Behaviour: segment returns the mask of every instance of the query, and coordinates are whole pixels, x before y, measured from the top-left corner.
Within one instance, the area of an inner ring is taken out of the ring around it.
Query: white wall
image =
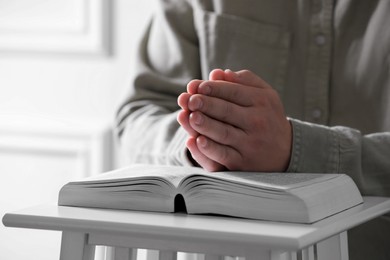
[[[111,32],[112,54],[108,56],[71,55],[54,53],[5,51],[0,48],[0,114],[19,113],[31,113],[56,117],[87,117],[111,119],[125,87],[128,83],[131,66],[131,60],[134,50],[136,39],[149,16],[148,8],[151,4],[152,0],[111,0],[112,9],[111,16],[112,21]],[[12,2],[17,0],[2,0],[1,2]],[[28,3],[30,0],[18,1]],[[35,0],[32,2],[43,2]]]
[[[111,7],[109,14],[111,18],[108,35],[111,46],[109,55],[92,54],[85,50],[85,46],[68,44],[59,35],[55,28],[78,26],[72,19],[68,20],[67,12],[56,8],[72,8],[71,3],[78,5],[80,0],[73,0],[64,4],[63,0],[0,0],[0,188],[0,217],[7,212],[48,201],[55,201],[60,187],[69,180],[98,172],[113,167],[113,163],[107,161],[109,150],[107,134],[120,101],[129,88],[132,64],[136,44],[143,28],[150,16],[150,8],[153,0],[101,0],[109,2]],[[58,259],[60,233],[56,232],[32,231],[7,228],[0,225],[0,251],[2,260],[37,259]],[[36,36],[46,44],[34,46],[34,41],[29,42],[29,34]],[[44,7],[50,12],[44,15],[34,16],[37,6]],[[100,0],[84,0],[86,8]],[[4,41],[9,35],[13,36],[14,43],[10,44]],[[19,18],[21,27],[12,27]],[[60,42],[53,49],[53,41]],[[41,35],[40,28],[46,29]],[[54,16],[57,23],[51,22]]]

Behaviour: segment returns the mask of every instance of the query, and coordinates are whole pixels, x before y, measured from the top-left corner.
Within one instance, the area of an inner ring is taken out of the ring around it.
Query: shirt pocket
[[[278,26],[250,20],[241,17],[198,10],[195,14],[195,23],[199,39],[199,43],[202,75],[203,78],[207,78],[210,71],[216,68],[236,70],[249,69],[264,79],[282,95],[283,88],[287,72],[287,68],[289,55],[289,48],[291,40],[291,33]]]

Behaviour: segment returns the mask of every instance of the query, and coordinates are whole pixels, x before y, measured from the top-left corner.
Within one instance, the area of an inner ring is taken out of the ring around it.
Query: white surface
[[[84,176],[80,171],[96,172],[101,170],[106,161],[97,155],[107,152],[95,146],[93,154],[88,154],[90,144],[99,146],[99,141],[84,142],[88,137],[75,140],[80,134],[80,125],[72,126],[73,130],[66,127],[69,122],[74,122],[75,118],[84,123],[90,119],[99,121],[112,122],[119,104],[130,85],[131,64],[139,36],[150,13],[152,1],[104,0],[0,0],[0,42],[10,47],[5,41],[10,38],[17,40],[16,34],[20,35],[18,43],[10,49],[0,47],[0,170],[1,174],[0,189],[0,216],[8,212],[21,208],[56,200],[59,188],[72,179]],[[47,45],[53,37],[53,30],[62,35],[69,31],[68,39],[72,41],[79,31],[80,35],[88,36],[80,30],[86,23],[83,3],[90,4],[91,10],[99,11],[95,5],[104,2],[111,2],[112,11],[111,32],[106,36],[110,38],[112,52],[110,56],[103,56],[76,54],[78,49],[64,43],[56,50]],[[10,229],[0,225],[0,260],[7,260],[37,259],[44,260],[56,259],[59,252],[61,234],[57,232],[49,232],[38,230]],[[28,34],[44,41],[41,46],[28,46]],[[98,164],[87,164],[85,159],[89,158]],[[84,133],[89,136],[92,129],[85,129]],[[20,20],[20,16],[30,18]],[[51,123],[58,123],[57,127]]]
[[[211,247],[215,244],[222,244],[235,247],[272,248],[286,250],[298,250],[351,228],[361,223],[390,211],[390,199],[377,197],[365,197],[365,203],[349,210],[318,222],[311,225],[282,223],[265,221],[258,221],[221,217],[139,212],[92,209],[68,207],[59,207],[55,205],[45,205],[6,214],[2,221],[6,226],[30,228],[84,232],[93,234],[89,241],[94,240],[95,235],[97,242],[110,236],[118,238],[113,238],[113,242],[126,241],[125,237],[134,237],[133,243],[149,241],[154,241],[158,250],[161,245],[157,245],[159,240],[163,241],[165,245],[177,247],[186,244],[190,245],[197,244],[207,245]]]
[[[15,210],[22,207],[30,207],[39,203],[45,203],[49,201],[57,201],[59,189],[69,181],[89,176],[111,169],[110,158],[110,145],[111,139],[109,126],[103,122],[85,123],[55,122],[41,118],[35,118],[13,117],[8,119],[0,115],[0,169],[2,180],[0,184],[0,214]],[[0,260],[16,260],[29,258],[31,254],[40,260],[51,259],[59,254],[60,242],[60,235],[56,232],[45,232],[41,230],[32,230],[10,229],[0,225]],[[40,251],[39,248],[46,248]]]
[[[108,47],[109,39],[108,30],[110,10],[109,6],[110,0],[74,0],[70,1],[52,0],[48,1],[36,0],[2,0],[0,3],[0,51],[32,52],[48,52],[72,54],[104,54],[109,52]]]
[[[64,10],[57,10],[58,16],[65,15],[74,16],[69,6],[75,4],[76,9],[82,8],[82,2],[89,2],[111,2],[111,30],[105,37],[111,41],[111,56],[96,56],[79,54],[69,55],[59,55],[49,49],[45,52],[46,45],[42,44],[42,52],[28,52],[6,51],[0,49],[0,115],[38,115],[58,119],[79,117],[83,119],[96,118],[108,121],[113,119],[118,106],[123,99],[129,88],[134,56],[136,52],[136,45],[150,15],[154,1],[149,0],[139,1],[117,0],[73,0],[69,1],[55,0],[43,0],[45,5],[51,5],[50,10],[55,8],[68,7]],[[0,0],[0,5],[8,5],[11,1],[9,8],[20,3],[27,3],[34,6],[38,0],[31,1],[27,0]],[[46,20],[57,14],[54,13],[35,17],[40,26]],[[58,50],[58,52],[68,52],[65,47]],[[18,33],[15,29],[8,32],[13,35]],[[53,27],[59,27],[59,24],[53,23]],[[27,44],[22,39],[19,44]],[[0,28],[1,40],[3,38]]]

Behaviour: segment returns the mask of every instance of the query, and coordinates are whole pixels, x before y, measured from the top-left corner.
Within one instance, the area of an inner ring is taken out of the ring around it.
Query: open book
[[[311,223],[352,207],[363,202],[362,198],[355,184],[349,176],[342,174],[259,173],[251,172],[219,172],[211,173],[196,167],[134,165],[129,167],[113,171],[79,181],[71,182],[65,185],[61,190],[59,196],[59,205],[68,206],[95,207],[99,208],[165,212],[172,212],[183,211],[189,214],[213,214],[255,219],[303,223]]]

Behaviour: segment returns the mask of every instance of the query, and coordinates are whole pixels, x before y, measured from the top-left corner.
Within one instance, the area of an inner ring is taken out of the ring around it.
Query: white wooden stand
[[[136,249],[141,248],[159,250],[159,260],[176,260],[178,252],[187,252],[204,254],[204,260],[222,259],[226,256],[245,258],[247,260],[321,260],[329,259],[336,260],[348,260],[347,230],[371,219],[390,211],[390,198],[366,197],[363,204],[313,224],[299,224],[251,220],[235,218],[195,215],[157,213],[68,207],[52,205],[43,205],[6,214],[3,219],[4,226],[63,231],[60,260],[94,260],[95,245],[103,245],[112,247],[111,257],[116,260],[136,260]]]

